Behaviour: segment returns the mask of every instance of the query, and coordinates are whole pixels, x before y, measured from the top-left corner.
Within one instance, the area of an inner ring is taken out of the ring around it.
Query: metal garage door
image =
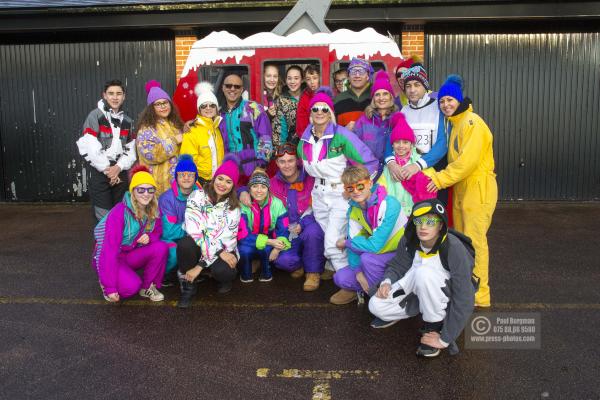
[[[427,54],[431,79],[437,89],[448,73],[460,73],[465,81],[465,91],[473,99],[475,112],[481,115],[490,126],[495,137],[494,149],[501,199],[554,200],[581,200],[600,199],[600,35],[596,33],[556,33],[552,34],[431,34],[427,36]]]
[[[143,83],[152,78],[162,82],[166,91],[173,93],[175,82],[174,36],[160,34],[159,38],[114,41],[104,38],[97,41],[64,41],[54,43],[0,44],[0,130],[2,173],[2,199],[16,201],[82,201],[88,199],[86,183],[86,167],[78,153],[75,142],[81,134],[82,123],[100,98],[103,84],[107,79],[120,78],[127,86],[125,109],[127,114],[135,118],[145,105],[146,97]]]

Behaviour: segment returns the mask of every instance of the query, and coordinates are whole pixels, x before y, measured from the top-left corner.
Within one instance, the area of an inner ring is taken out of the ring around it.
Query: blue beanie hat
[[[443,97],[448,96],[455,98],[458,102],[462,102],[464,98],[462,93],[463,79],[458,75],[452,75],[448,76],[445,82],[441,87],[438,93],[438,103]]]
[[[198,180],[198,172],[192,156],[188,154],[181,154],[175,169],[175,179],[178,172],[194,172],[196,175],[196,180]]]

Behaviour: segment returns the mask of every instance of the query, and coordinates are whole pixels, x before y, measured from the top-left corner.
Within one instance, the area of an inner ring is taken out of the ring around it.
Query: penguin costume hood
[[[443,225],[440,232],[440,236],[431,250],[430,253],[435,253],[439,251],[440,247],[447,237],[448,229],[448,217],[445,207],[442,202],[435,198],[419,202],[414,205],[405,228],[405,233],[407,248],[414,251],[416,249],[420,248],[420,242],[416,232],[416,227],[413,222],[415,218],[428,214],[434,214],[440,217]]]

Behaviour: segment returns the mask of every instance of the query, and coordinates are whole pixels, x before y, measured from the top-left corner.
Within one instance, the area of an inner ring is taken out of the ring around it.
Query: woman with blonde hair
[[[118,204],[99,222],[94,231],[96,242],[93,264],[97,271],[105,299],[110,302],[117,302],[122,298],[132,297],[136,293],[153,301],[161,301],[165,298],[159,291],[164,273],[168,254],[168,245],[160,239],[162,232],[162,223],[156,193],[158,184],[145,166],[138,166],[133,169],[129,189],[125,194],[122,202]],[[135,271],[139,269],[143,270],[141,278]]]
[[[302,160],[305,171],[316,180],[311,194],[313,214],[324,232],[324,255],[329,261],[328,269],[340,270],[348,265],[346,250],[337,248],[336,243],[339,239],[346,236],[348,223],[348,200],[344,198],[344,186],[341,180],[342,173],[349,163],[364,165],[373,178],[377,172],[378,162],[368,147],[353,133],[347,129],[336,124],[336,117],[333,111],[334,107],[330,87],[322,87],[316,91],[309,104],[311,112],[310,123],[304,132],[297,147],[298,157]],[[331,301],[337,304],[345,304],[356,298],[356,292],[342,290],[333,296]]]
[[[368,146],[379,161],[378,173],[381,174],[383,168],[385,156],[391,154],[391,147],[389,144],[390,134],[392,129],[391,120],[393,115],[399,111],[398,107],[394,104],[394,92],[386,71],[380,69],[375,76],[374,82],[371,88],[371,104],[367,106],[363,115],[357,120],[353,131],[359,139]]]
[[[195,92],[197,96],[197,108],[198,114],[189,132],[184,135],[181,147],[181,154],[187,154],[191,155],[198,170],[198,181],[202,185],[211,180],[215,171],[222,164],[224,157],[224,144],[221,132],[219,128],[222,119],[219,113],[219,104],[213,90],[213,86],[208,82],[202,82],[195,86]]]
[[[146,83],[147,99],[147,105],[140,115],[139,120],[139,128],[136,140],[136,145],[140,164],[147,166],[157,183],[157,197],[169,189],[174,175],[174,171],[178,160],[179,148],[183,138],[182,134],[183,123],[170,97],[160,86],[159,82],[153,80]]]
[[[272,64],[265,64],[263,76],[263,93],[262,104],[271,119],[275,116],[276,109],[275,106],[275,101],[281,96],[284,84],[280,77],[278,65]]]

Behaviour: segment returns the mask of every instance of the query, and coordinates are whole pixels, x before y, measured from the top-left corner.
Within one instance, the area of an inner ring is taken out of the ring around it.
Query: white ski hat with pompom
[[[205,81],[198,83],[195,87],[195,93],[197,97],[197,109],[199,110],[201,105],[207,103],[212,103],[216,105],[218,110],[219,108],[218,102],[213,90],[213,85],[210,83]]]

